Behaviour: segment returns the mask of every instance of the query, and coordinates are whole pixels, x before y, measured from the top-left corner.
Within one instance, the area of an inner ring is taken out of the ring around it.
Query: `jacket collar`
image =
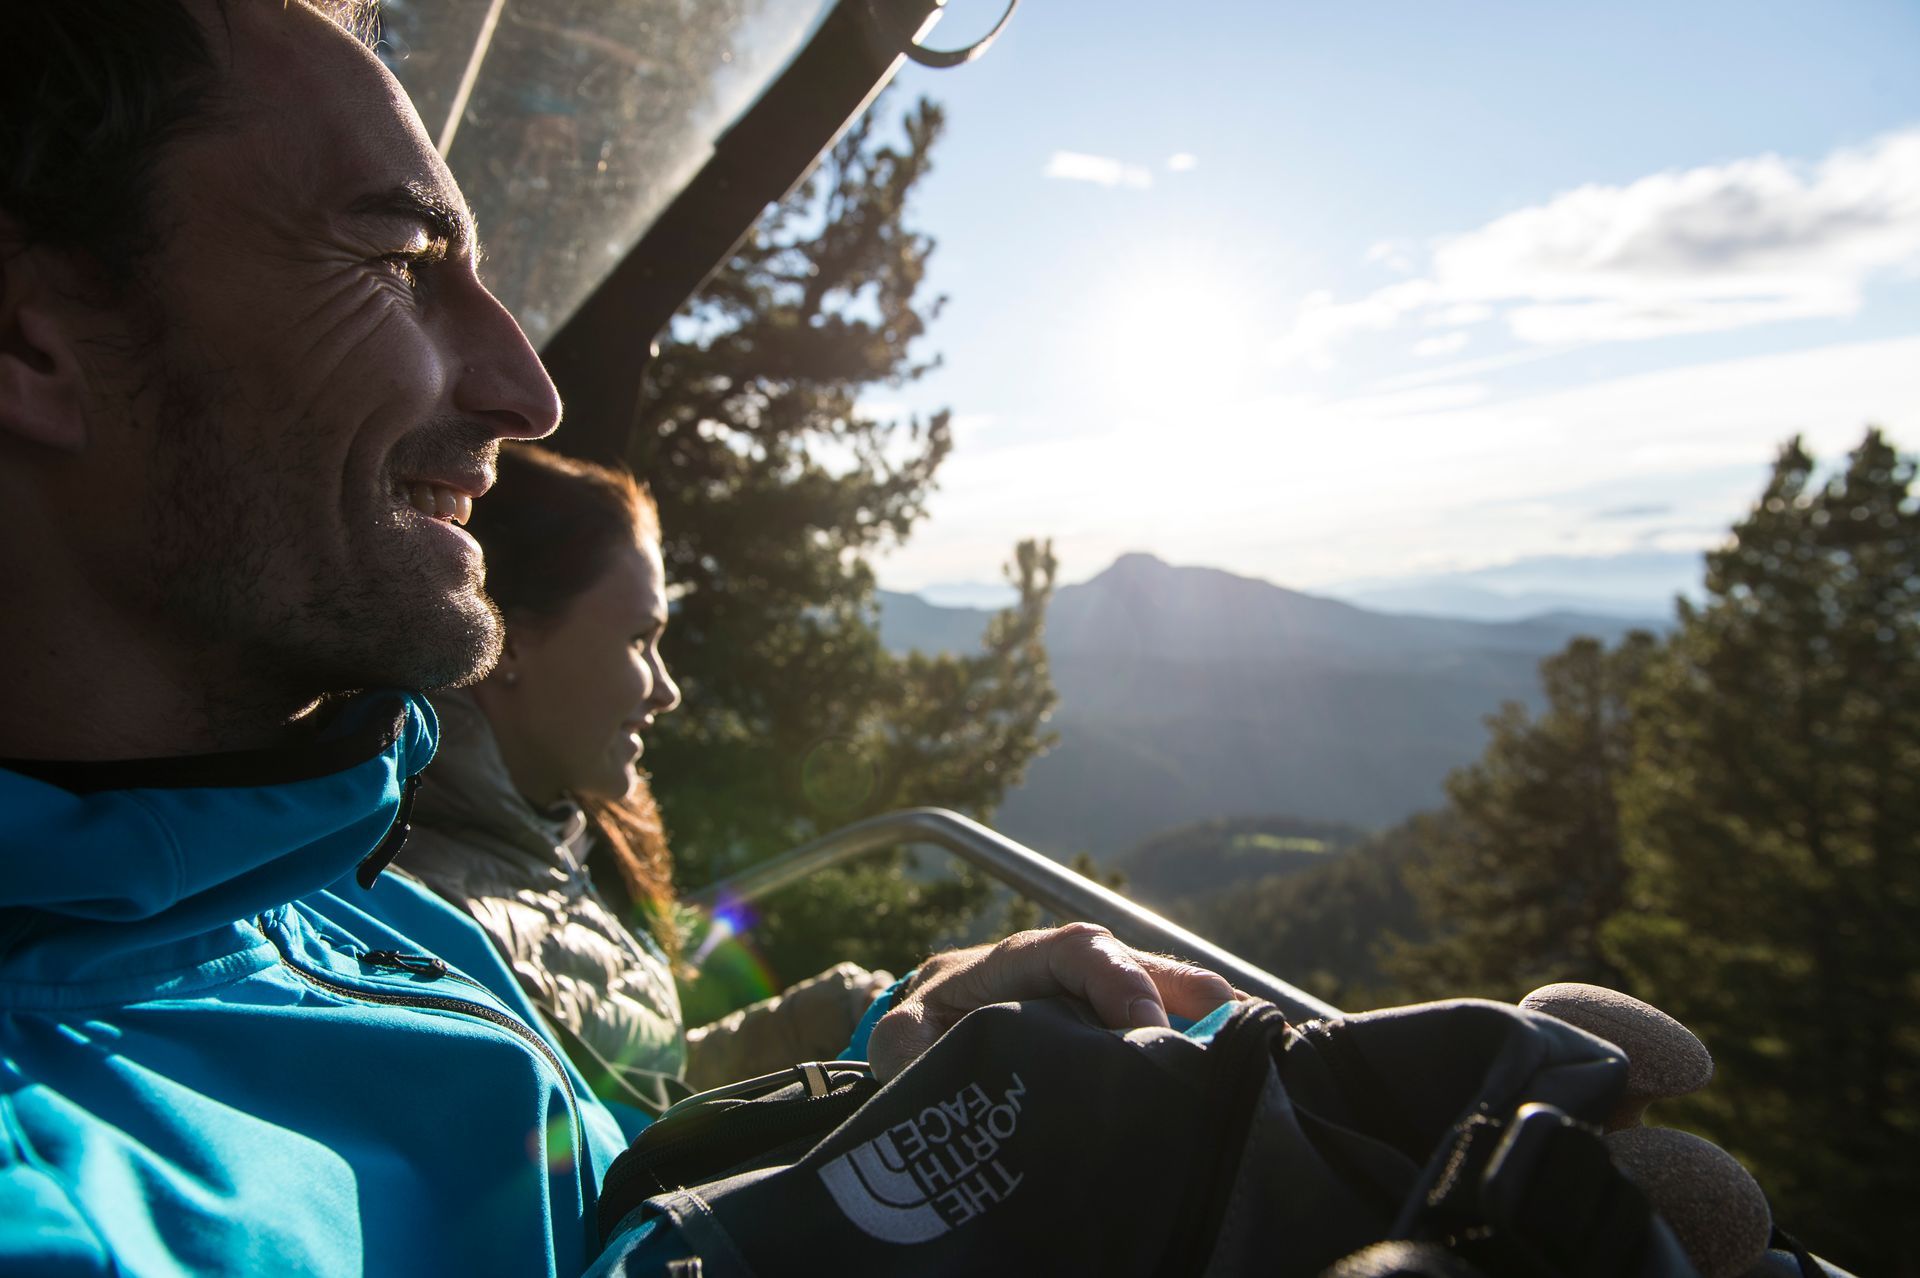
[[[414,811],[414,820],[423,827],[484,837],[465,841],[474,851],[498,855],[530,868],[575,877],[585,857],[586,819],[578,807],[570,803],[545,812],[535,808],[515,788],[485,713],[468,693],[456,691],[435,694],[433,704],[443,728],[440,752],[431,773],[423,778]]]
[[[397,827],[408,783],[432,759],[439,729],[431,706],[417,693],[366,694],[340,708],[325,730],[310,742],[266,751],[135,761],[60,763],[34,761],[0,764],[0,967],[7,980],[61,981],[161,962],[154,952],[331,886],[369,857]]]

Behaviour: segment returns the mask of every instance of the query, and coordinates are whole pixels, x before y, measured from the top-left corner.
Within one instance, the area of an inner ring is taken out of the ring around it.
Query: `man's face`
[[[76,477],[95,486],[93,522],[85,531],[96,581],[151,617],[166,637],[233,660],[232,677],[271,697],[307,698],[364,686],[431,687],[468,680],[489,667],[499,651],[499,625],[483,595],[479,547],[455,524],[489,483],[499,438],[543,436],[558,423],[557,395],[517,325],[477,280],[465,203],[400,87],[369,53],[315,14],[272,0],[252,0],[209,24],[216,53],[231,52],[231,75],[209,126],[188,131],[164,151],[156,178],[161,246],[146,268],[152,314],[129,325],[130,340],[97,343],[87,456]]]

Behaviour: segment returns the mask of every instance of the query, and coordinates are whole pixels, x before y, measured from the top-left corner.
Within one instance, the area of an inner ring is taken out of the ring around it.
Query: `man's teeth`
[[[472,512],[473,497],[444,486],[422,482],[406,484],[407,497],[410,505],[428,516],[450,520],[455,524],[466,525]]]

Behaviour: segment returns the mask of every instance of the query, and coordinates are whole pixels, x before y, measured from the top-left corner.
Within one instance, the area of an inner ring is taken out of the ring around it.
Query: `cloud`
[[[1645,178],[1624,187],[1586,185],[1537,207],[1517,211],[1443,245],[1435,254],[1435,273],[1487,296],[1635,299],[1653,293],[1692,299],[1796,294],[1811,285],[1823,295],[1833,279],[1898,264],[1920,254],[1920,128],[1883,137],[1865,148],[1835,152],[1808,175],[1774,154]]]
[[[1368,265],[1378,265],[1400,274],[1410,274],[1415,269],[1410,247],[1407,242],[1399,240],[1384,240],[1371,245],[1364,256]]]
[[[1831,284],[1825,288],[1810,287],[1796,296],[1753,300],[1741,298],[1642,298],[1517,307],[1507,313],[1510,330],[1517,339],[1533,345],[1546,345],[1635,340],[1711,332],[1784,320],[1843,317],[1856,311],[1860,302],[1857,290]]]
[[[1447,334],[1417,341],[1412,348],[1413,355],[1420,358],[1430,358],[1457,353],[1471,340],[1466,332],[1456,331]]]
[[[1515,397],[1494,395],[1491,386],[1448,385],[1336,400],[1295,390],[1279,391],[1201,414],[1175,409],[1118,422],[1105,413],[1048,420],[1048,430],[1000,428],[949,458],[927,522],[883,566],[883,579],[922,581],[988,580],[1019,536],[1052,535],[1063,561],[1094,572],[1122,550],[1146,545],[1169,560],[1209,564],[1297,585],[1453,568],[1543,554],[1614,554],[1633,549],[1683,549],[1713,540],[1748,509],[1782,440],[1797,433],[1826,462],[1857,444],[1867,421],[1883,422],[1902,446],[1920,445],[1920,335],[1638,373]],[[1665,515],[1597,520],[1593,512],[1658,504],[1671,507]]]
[[[1331,411],[1337,411],[1344,420],[1377,419],[1381,420],[1433,414],[1472,406],[1487,400],[1492,392],[1486,385],[1477,383],[1458,383],[1409,391],[1348,397],[1332,402]]]
[[[1483,303],[1462,303],[1427,313],[1423,318],[1426,323],[1433,326],[1462,327],[1484,322],[1494,315],[1494,307]]]
[[[1405,314],[1428,304],[1434,289],[1430,281],[1419,280],[1388,286],[1358,301],[1340,304],[1329,291],[1314,292],[1301,300],[1293,328],[1270,349],[1273,360],[1284,366],[1296,364],[1321,371],[1332,365],[1331,347],[1357,334],[1370,331],[1382,331],[1396,326]]]
[[[1673,507],[1665,503],[1640,503],[1612,507],[1596,511],[1591,518],[1600,521],[1630,520],[1663,516],[1672,513]]]
[[[1920,128],[1910,128],[1804,166],[1771,154],[1642,178],[1624,185],[1588,184],[1436,243],[1423,276],[1344,304],[1322,294],[1308,299],[1295,330],[1281,339],[1274,355],[1281,363],[1327,361],[1331,342],[1358,332],[1385,330],[1410,317],[1441,327],[1481,322],[1500,309],[1514,338],[1535,346],[1621,341],[1726,330],[1784,321],[1844,317],[1859,311],[1866,285],[1874,278],[1920,272]],[[1397,245],[1385,241],[1368,252],[1369,261],[1388,261]]]
[[[1181,152],[1169,156],[1165,162],[1166,169],[1170,172],[1179,173],[1192,171],[1199,166],[1199,157],[1191,153]]]
[[[1049,157],[1043,176],[1053,179],[1087,182],[1111,188],[1120,187],[1142,189],[1152,186],[1152,173],[1144,167],[1125,163],[1118,159],[1068,151],[1056,150]]]

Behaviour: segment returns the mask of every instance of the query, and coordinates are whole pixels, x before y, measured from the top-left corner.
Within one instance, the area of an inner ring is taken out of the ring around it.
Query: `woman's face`
[[[643,733],[657,715],[674,709],[680,693],[667,672],[658,646],[668,618],[662,557],[658,543],[650,541],[620,550],[597,581],[576,597],[556,621],[529,624],[507,615],[506,655],[484,686],[482,701],[517,789],[534,804],[546,805],[568,794],[578,798],[622,799],[637,785]]]

